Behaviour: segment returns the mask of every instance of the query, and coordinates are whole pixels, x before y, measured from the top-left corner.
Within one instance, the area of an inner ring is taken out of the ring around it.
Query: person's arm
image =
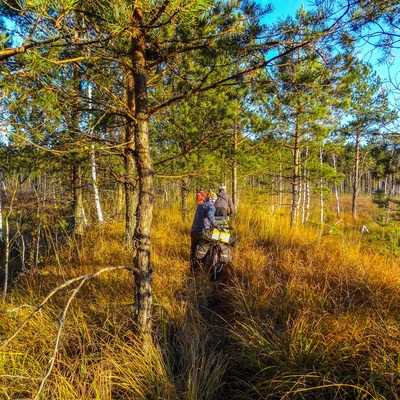
[[[207,212],[207,216],[210,221],[212,227],[214,227],[218,228],[218,224],[215,218],[215,211],[216,211],[215,207],[212,206],[208,208]]]

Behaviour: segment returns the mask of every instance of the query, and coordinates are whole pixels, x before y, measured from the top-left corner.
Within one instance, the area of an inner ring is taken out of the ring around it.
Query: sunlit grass
[[[15,337],[0,348],[0,397],[5,399],[34,398],[49,367],[50,357],[55,356],[54,367],[44,384],[41,399],[203,399],[398,399],[400,340],[399,310],[400,296],[400,279],[398,258],[373,236],[378,227],[368,216],[374,208],[366,202],[359,220],[355,222],[346,214],[333,231],[334,217],[326,227],[311,225],[290,229],[286,210],[271,209],[269,203],[242,195],[238,216],[232,219],[238,238],[233,260],[220,282],[211,283],[206,275],[194,278],[189,271],[190,222],[183,223],[178,209],[156,210],[152,233],[154,341],[145,348],[133,335],[133,295],[134,279],[131,273],[122,269],[108,272],[86,282],[78,293],[66,315],[57,352],[54,347],[61,314],[74,286],[59,291],[36,313]],[[118,222],[89,231],[84,240],[59,243],[59,262],[49,263],[30,277],[20,277],[6,301],[0,304],[0,334],[3,341],[12,335],[51,291],[68,279],[93,273],[106,266],[131,265],[132,252],[124,245],[124,226]],[[364,223],[369,227],[369,234],[359,230]]]

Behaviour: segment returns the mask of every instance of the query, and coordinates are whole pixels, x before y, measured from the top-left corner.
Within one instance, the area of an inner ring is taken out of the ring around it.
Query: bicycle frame
[[[215,242],[210,251],[211,259],[211,265],[209,265],[209,267],[210,277],[212,281],[216,281],[219,275],[222,271],[226,264],[222,259],[222,251],[219,242]]]

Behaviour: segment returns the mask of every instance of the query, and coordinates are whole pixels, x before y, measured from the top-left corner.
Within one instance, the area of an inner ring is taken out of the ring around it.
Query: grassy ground
[[[338,225],[332,216],[328,225],[289,229],[286,214],[267,205],[255,206],[255,201],[243,198],[234,224],[239,238],[233,261],[219,282],[211,283],[205,275],[194,278],[188,273],[189,223],[182,223],[179,212],[174,209],[157,211],[153,229],[154,301],[154,344],[143,349],[132,333],[133,276],[121,266],[130,264],[131,254],[123,246],[123,224],[111,224],[90,232],[83,242],[70,242],[61,249],[57,261],[38,271],[29,278],[21,277],[5,302],[0,304],[0,333],[3,343],[0,348],[0,399],[171,399],[204,400],[241,399],[400,399],[399,361],[400,339],[400,277],[397,256],[385,240],[395,227],[382,228],[372,222],[373,208],[364,207],[359,220],[353,221],[346,215]],[[94,278],[68,281],[80,276],[86,277],[94,273]],[[363,224],[368,225],[369,233],[360,232]],[[56,291],[65,281],[68,285]],[[107,266],[121,267],[105,270]]]

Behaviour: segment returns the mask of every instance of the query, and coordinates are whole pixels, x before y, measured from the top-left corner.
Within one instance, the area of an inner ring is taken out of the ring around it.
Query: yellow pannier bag
[[[217,230],[219,229],[214,228],[212,232],[212,239],[218,241],[220,241],[224,243],[229,243],[230,237],[230,233],[221,231]]]
[[[218,229],[214,228],[212,232],[212,239],[217,241],[218,240],[219,240],[220,231]]]
[[[224,232],[220,232],[220,241],[225,243],[229,243],[230,239],[230,233]]]

